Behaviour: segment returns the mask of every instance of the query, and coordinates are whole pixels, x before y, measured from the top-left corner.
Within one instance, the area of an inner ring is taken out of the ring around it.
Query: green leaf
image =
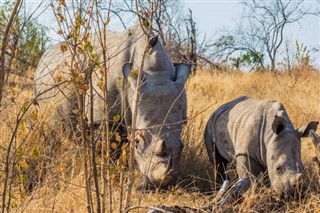
[[[94,52],[93,51],[93,47],[91,43],[91,42],[88,41],[86,44],[86,50],[90,53]]]
[[[119,115],[115,115],[114,117],[113,115],[113,121],[119,122],[118,121],[120,120],[120,116]]]
[[[27,109],[27,104],[25,102],[23,105],[22,103],[21,110],[22,111],[26,111]]]
[[[16,154],[20,156],[20,155],[24,154],[24,149],[21,147],[16,150]]]
[[[30,155],[31,157],[37,160],[39,158],[40,150],[38,146],[35,146],[34,149],[31,150]]]

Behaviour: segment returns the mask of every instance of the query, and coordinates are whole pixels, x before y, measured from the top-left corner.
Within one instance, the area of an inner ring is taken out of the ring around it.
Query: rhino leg
[[[217,204],[221,207],[222,206],[226,203],[231,201],[233,200],[237,200],[251,187],[251,183],[250,176],[253,175],[257,177],[260,173],[262,168],[261,169],[261,165],[252,159],[251,159],[246,155],[237,155],[236,160],[236,168],[239,179],[238,181],[229,188],[227,192],[223,191],[218,193],[217,201],[218,200],[219,200]],[[221,194],[225,194],[222,198]]]
[[[239,178],[245,178],[251,175],[255,176],[253,177],[258,177],[259,175],[263,170],[261,164],[250,158],[246,155],[237,155],[236,160],[236,167],[237,173]]]
[[[226,203],[231,201],[234,200],[238,200],[241,195],[242,195],[250,188],[251,184],[249,177],[245,177],[247,178],[240,179],[233,185],[231,187],[228,191],[226,195],[219,200],[217,204],[221,207]]]
[[[219,152],[219,151],[215,145],[212,146],[214,146],[214,150],[213,154],[214,159],[213,162],[210,162],[215,166],[216,170],[215,177],[215,182],[218,183],[223,183],[223,181],[228,179],[226,173],[226,169],[229,163]]]
[[[217,174],[222,180],[226,180],[227,179],[227,175],[225,174],[227,166],[229,162],[220,154],[217,148],[215,148],[215,157],[217,165],[217,168],[218,174]]]

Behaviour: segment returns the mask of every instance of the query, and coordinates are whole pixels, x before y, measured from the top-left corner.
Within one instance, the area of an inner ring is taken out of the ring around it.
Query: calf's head
[[[181,64],[174,66],[172,63],[171,71],[172,75],[167,74],[171,72],[155,71],[149,70],[147,65],[143,72],[139,95],[136,97],[137,87],[137,80],[130,77],[131,69],[129,65],[125,65],[123,69],[124,74],[130,85],[127,99],[132,112],[136,110],[137,114],[136,125],[138,132],[136,135],[134,156],[140,171],[147,177],[149,181],[156,186],[164,186],[170,184],[174,184],[177,178],[179,159],[183,146],[181,138],[182,123],[186,118],[186,96],[183,88],[188,76],[190,69],[187,65]]]
[[[275,191],[288,192],[292,189],[301,184],[303,180],[303,165],[301,159],[301,138],[309,136],[309,130],[316,130],[318,122],[310,122],[309,124],[298,129],[293,128],[291,122],[287,120],[282,117],[276,115],[273,122],[272,126],[272,130],[273,134],[267,146],[267,165],[268,173],[272,186]]]

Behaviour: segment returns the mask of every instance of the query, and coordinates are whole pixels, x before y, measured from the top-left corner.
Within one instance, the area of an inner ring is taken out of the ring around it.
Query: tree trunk
[[[273,59],[271,59],[271,69],[270,67],[271,72],[274,72],[275,70],[275,60]]]

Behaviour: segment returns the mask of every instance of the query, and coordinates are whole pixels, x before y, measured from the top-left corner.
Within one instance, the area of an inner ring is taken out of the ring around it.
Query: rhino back
[[[62,52],[61,49],[63,42],[55,45],[48,49],[42,57],[35,72],[35,94],[40,104],[45,105],[49,102],[50,106],[54,106],[49,119],[54,119],[58,117],[64,117],[68,119],[70,112],[76,109],[76,90],[72,84],[67,82],[57,87],[56,85],[60,82],[70,80],[72,55],[69,50]],[[106,39],[104,43],[106,50],[107,84],[108,94],[108,102],[112,104],[110,106],[112,113],[109,115],[112,116],[120,113],[121,98],[120,93],[123,88],[122,81],[123,83],[122,67],[125,62],[130,62],[132,55],[132,45],[141,35],[141,31],[135,30],[135,28],[130,28],[133,34],[128,35],[128,30],[121,32],[106,31],[105,36]],[[94,100],[94,106],[95,116],[94,121],[98,121],[104,119],[103,110],[103,90],[99,88],[98,83],[101,79],[101,73],[97,70],[95,70],[93,76]],[[93,47],[93,53],[99,57],[100,62],[104,61],[103,53],[103,46],[100,38],[104,36],[97,33],[90,34],[88,39]],[[84,63],[80,65],[83,70],[90,68],[88,62],[88,58],[81,54],[76,54],[77,63]],[[85,106],[89,107],[88,102]]]
[[[209,156],[211,162],[213,162],[212,155],[214,151],[214,145],[222,156],[228,161],[232,161],[234,153],[234,147],[229,136],[228,131],[226,128],[228,125],[228,116],[229,112],[234,106],[240,102],[248,99],[249,97],[243,96],[222,105],[213,113],[209,119],[205,129],[205,143]]]
[[[279,103],[272,100],[255,100],[248,97],[241,97],[220,107],[214,117],[214,126],[212,129],[214,141],[221,155],[230,162],[232,160],[238,155],[244,154],[245,155],[249,155],[251,159],[253,159],[261,164],[261,165],[266,166],[266,144],[273,139],[274,135],[271,127],[275,115],[283,117],[291,124],[291,123],[283,106]]]

